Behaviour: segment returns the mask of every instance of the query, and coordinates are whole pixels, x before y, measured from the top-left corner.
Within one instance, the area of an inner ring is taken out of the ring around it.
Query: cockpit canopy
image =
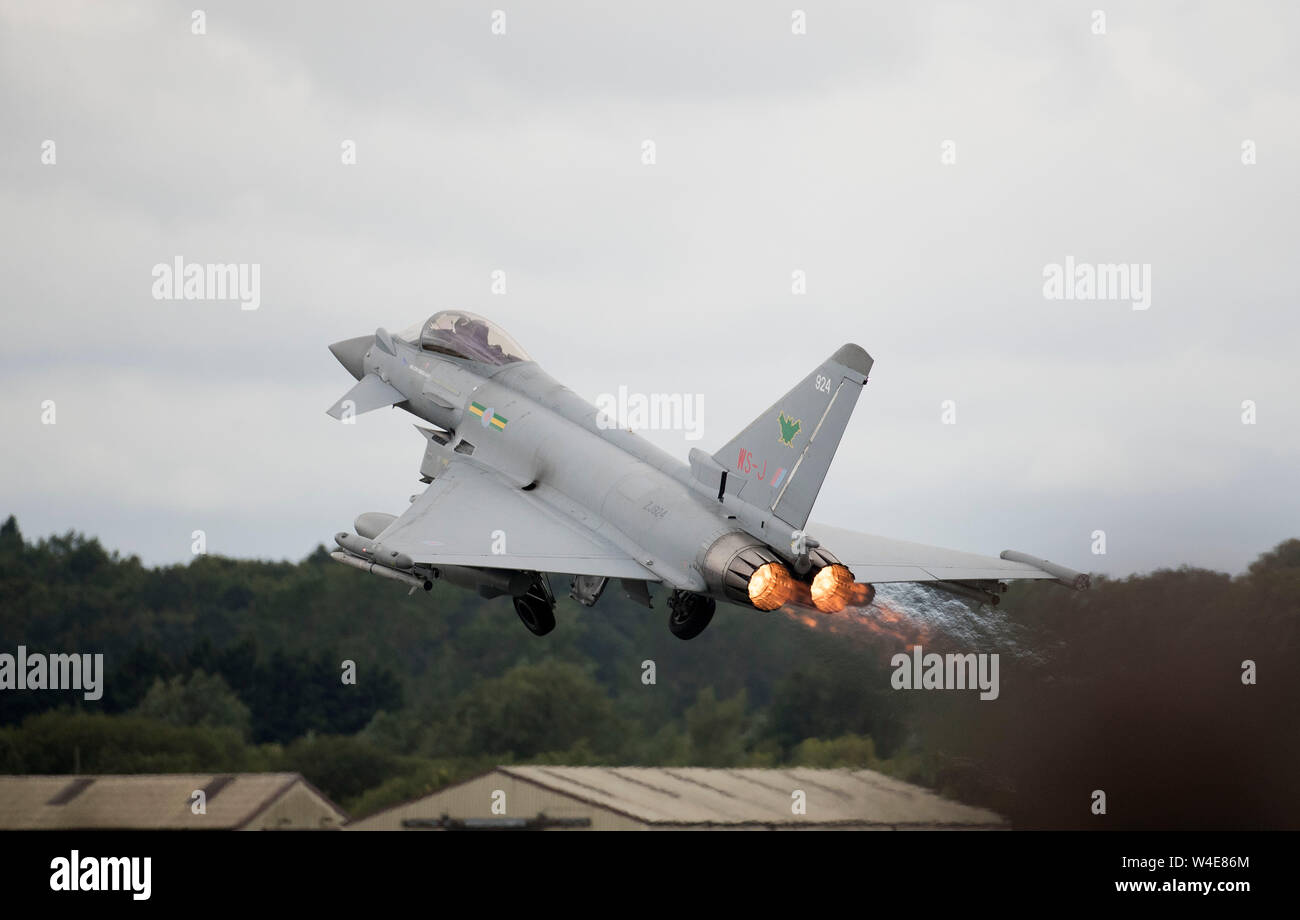
[[[449,310],[436,313],[426,322],[403,331],[398,337],[426,351],[443,354],[496,366],[532,360],[525,350],[500,327],[481,316],[466,311]]]

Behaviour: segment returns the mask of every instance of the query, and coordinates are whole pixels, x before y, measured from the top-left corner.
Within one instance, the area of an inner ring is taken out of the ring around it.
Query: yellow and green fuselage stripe
[[[507,424],[507,419],[497,414],[492,410],[476,402],[471,402],[469,410],[472,414],[481,419],[484,419],[485,427],[491,427],[497,430],[503,430]]]

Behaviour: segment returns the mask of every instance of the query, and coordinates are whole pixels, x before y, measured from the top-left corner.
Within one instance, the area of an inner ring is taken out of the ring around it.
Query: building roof
[[[147,774],[80,776],[54,775],[0,776],[0,829],[238,829],[248,825],[293,790],[301,790],[320,802],[313,805],[342,825],[347,816],[298,773],[268,773],[260,774]],[[206,814],[193,814],[194,791],[205,791]]]
[[[396,805],[351,823],[357,829],[396,827],[406,818],[429,819],[445,813],[452,818],[487,817],[490,799],[478,786],[509,779],[578,805],[604,811],[636,824],[652,827],[742,827],[972,828],[1005,828],[1009,823],[995,812],[951,801],[925,789],[869,770],[794,768],[567,767],[569,766],[503,766],[416,800]],[[549,815],[572,816],[581,812],[531,799],[530,810],[538,806]],[[804,792],[805,812],[797,815],[792,807],[796,790]]]
[[[868,770],[794,768],[776,769],[746,768],[729,769],[689,768],[509,766],[499,768],[505,774],[655,825],[833,824],[903,826],[1005,826],[1005,819],[993,812],[951,801],[920,787]],[[792,813],[793,792],[801,789],[806,795],[806,813]]]

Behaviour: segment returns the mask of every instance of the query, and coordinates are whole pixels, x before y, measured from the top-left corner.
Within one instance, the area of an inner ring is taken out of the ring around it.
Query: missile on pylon
[[[925,587],[932,587],[961,598],[972,600],[982,604],[997,606],[1000,602],[1000,594],[998,590],[998,583],[994,582],[988,589],[970,583],[936,580],[920,583]]]
[[[431,590],[433,584],[427,579],[422,579],[414,575],[394,569],[367,559],[345,552],[335,551],[330,554],[332,559],[341,563],[378,576],[403,583],[415,588],[422,588],[427,591]]]

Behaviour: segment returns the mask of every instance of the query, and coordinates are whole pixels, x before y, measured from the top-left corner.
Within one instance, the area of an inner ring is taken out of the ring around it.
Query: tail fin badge
[[[779,439],[781,443],[787,446],[792,447],[795,438],[801,430],[801,421],[781,413],[779,417],[779,422],[780,430]]]

